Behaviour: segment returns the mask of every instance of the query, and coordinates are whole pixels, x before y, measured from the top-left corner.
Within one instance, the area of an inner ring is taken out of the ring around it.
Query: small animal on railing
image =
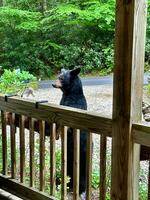
[[[35,97],[34,91],[32,87],[27,88],[24,92],[23,90],[23,93],[21,95],[22,98],[24,94],[25,95],[27,96],[25,97],[29,97],[31,95],[33,97]]]
[[[60,103],[60,105],[87,110],[87,103],[84,95],[81,81],[77,74],[79,74],[81,69],[77,68],[72,70],[68,70],[62,69],[60,75],[58,76],[58,80],[57,80],[52,84],[54,88],[58,88],[61,89],[62,93],[62,97]],[[86,150],[87,134],[85,130],[81,130],[80,133],[80,176],[79,193],[83,196],[82,194],[85,193],[86,187]],[[67,135],[67,174],[70,178],[70,182],[68,185],[71,190],[73,187],[73,130],[72,128],[68,128]]]

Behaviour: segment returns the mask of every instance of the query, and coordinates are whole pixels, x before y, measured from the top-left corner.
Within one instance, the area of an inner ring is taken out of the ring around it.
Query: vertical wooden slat
[[[150,159],[148,163],[149,165],[148,178],[148,200],[150,200]]]
[[[55,152],[55,145],[56,129],[56,125],[54,124],[50,124],[51,129],[50,134],[50,195],[55,196],[56,184],[56,162],[55,155],[56,157]]]
[[[35,169],[34,160],[34,148],[35,144],[34,137],[34,120],[33,118],[29,118],[29,129],[30,133],[29,131],[30,137],[30,187],[34,187]]]
[[[105,200],[106,198],[106,146],[107,140],[106,136],[102,135],[101,134],[100,143],[100,200]]]
[[[91,189],[91,185],[92,171],[92,133],[86,133],[88,134],[87,137],[87,143],[86,150],[87,148],[86,157],[86,200],[91,200],[91,191],[92,193]]]
[[[62,176],[61,191],[61,200],[66,200],[67,198],[67,128],[66,126],[62,128],[61,135],[61,150],[62,148],[61,162],[62,170],[61,168]]]
[[[40,142],[40,191],[44,191],[45,187],[45,122],[41,120],[39,122],[39,126]]]
[[[78,200],[79,198],[79,175],[80,171],[79,173],[80,157],[80,130],[76,129],[73,130],[74,138],[74,154],[73,169],[73,200]]]
[[[16,134],[15,119],[15,115],[13,112],[10,116],[10,126],[11,142],[11,176],[14,180],[16,176]]]
[[[1,116],[2,130],[2,156],[3,162],[2,160],[3,164],[3,175],[7,175],[7,164],[8,166],[7,159],[7,137],[6,122],[6,113],[5,111],[1,111]]]
[[[133,122],[138,122],[141,118],[141,114],[143,83],[144,55],[145,47],[144,49],[145,41],[146,19],[146,0],[127,0],[119,1],[121,0],[116,0],[116,22],[115,45],[115,57],[114,80],[113,103],[113,114],[112,137],[112,179],[111,200],[135,200],[139,199],[138,196],[138,179],[139,157],[139,147],[134,145],[131,131]]]
[[[25,135],[24,130],[25,132],[24,125],[24,120],[25,120],[24,116],[20,116],[19,119],[20,135],[20,182],[23,183],[24,183],[25,175]]]

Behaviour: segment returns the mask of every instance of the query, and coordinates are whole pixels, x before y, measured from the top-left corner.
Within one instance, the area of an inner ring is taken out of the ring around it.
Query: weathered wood
[[[19,120],[20,134],[20,182],[23,183],[24,183],[25,175],[25,137],[24,122],[24,116],[20,116]]]
[[[9,193],[4,190],[0,189],[0,199],[3,200],[22,200],[21,198],[15,197],[17,196],[10,194],[12,193]]]
[[[105,200],[106,198],[106,152],[107,138],[105,136],[101,135],[100,142],[100,200]]]
[[[150,148],[150,125],[147,123],[141,123],[137,124],[133,124],[132,129],[133,138],[134,142],[142,145],[149,146]]]
[[[7,159],[7,138],[6,123],[6,113],[5,111],[1,111],[1,115],[2,129],[2,156],[3,168],[3,172],[2,170],[3,175],[7,175],[7,166],[8,168],[7,164],[8,166]]]
[[[50,124],[51,131],[50,132],[50,195],[55,196],[56,184],[56,158],[55,147],[56,149],[55,145],[56,129],[56,125],[54,124]]]
[[[79,175],[80,171],[79,173],[80,159],[80,130],[76,129],[73,129],[74,141],[74,152],[73,167],[73,200],[78,200],[79,198]]]
[[[143,145],[141,147],[140,156],[140,160],[149,160],[150,158],[150,141],[149,143],[150,139],[150,127],[148,123],[147,123],[141,122],[143,123],[139,123],[133,124],[132,129],[132,133],[134,142],[138,144],[139,144]],[[143,146],[144,145],[146,146]]]
[[[41,120],[44,120],[53,123],[57,122],[58,124],[81,129],[89,129],[91,132],[100,133],[106,134],[107,136],[111,136],[112,122],[110,118],[111,117],[103,117],[98,114],[99,113],[94,113],[82,110],[69,107],[53,105],[54,104],[45,103],[38,106],[38,108],[35,107],[35,101],[27,100],[22,99],[24,98],[14,97],[8,98],[8,100],[6,103],[4,96],[0,95],[0,108],[9,112],[14,112],[14,113],[23,115]],[[98,125],[101,124],[101,126]]]
[[[13,112],[11,115],[10,133],[11,141],[11,177],[15,179],[16,175],[16,134],[15,119],[15,115]]]
[[[135,146],[133,143],[132,135],[131,131],[132,123],[140,121],[141,117],[142,95],[143,78],[144,56],[145,30],[146,20],[146,1],[144,0],[143,1],[137,0],[124,1],[116,0],[116,23],[115,46],[115,59],[114,80],[113,103],[113,109],[112,146],[112,180],[111,199],[114,200],[138,200],[138,181],[139,151],[139,146],[135,151]]]
[[[44,191],[45,187],[45,133],[44,135],[45,131],[45,122],[41,120],[39,122],[39,128],[40,132],[39,130],[40,138],[40,191]]]
[[[87,143],[86,150],[87,148],[86,155],[86,163],[87,161],[86,166],[86,200],[91,200],[92,186],[91,188],[92,174],[92,133],[89,133],[87,137]]]
[[[35,156],[34,153],[35,142],[34,139],[34,120],[33,118],[29,118],[29,127],[30,141],[29,139],[30,147],[30,187],[34,187],[35,171],[34,156]]]
[[[61,158],[61,174],[62,172],[61,176],[62,174],[61,190],[61,200],[66,200],[67,198],[67,127],[65,126],[66,127],[62,127],[61,134],[61,149],[62,153]]]
[[[149,159],[149,164],[148,177],[148,200],[150,200],[150,161]]]
[[[20,183],[17,181],[13,179],[11,179],[5,176],[0,176],[0,184],[2,189],[6,189],[9,192],[19,197],[24,199],[37,200],[58,200],[58,199],[48,195],[42,192],[39,192],[38,190],[28,187],[21,183]]]

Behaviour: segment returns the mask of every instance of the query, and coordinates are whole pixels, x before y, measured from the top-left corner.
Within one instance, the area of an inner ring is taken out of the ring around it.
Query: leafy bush
[[[106,47],[98,43],[94,43],[90,41],[85,45],[87,46],[78,46],[75,44],[68,45],[61,49],[60,54],[61,59],[62,57],[61,65],[59,66],[60,68],[62,64],[63,66],[63,67],[71,69],[75,66],[80,65],[82,66],[82,73],[84,74],[91,73],[95,71],[99,71],[99,72],[104,70],[108,72],[108,73],[112,72],[114,63],[114,51],[112,45],[108,47]]]
[[[31,86],[35,88],[36,87],[37,87],[36,77],[29,73],[30,72],[24,71],[20,72],[16,70],[10,71],[12,70],[5,70],[3,74],[0,79],[0,92],[3,93],[17,93],[21,91],[26,87],[28,86],[29,87]]]

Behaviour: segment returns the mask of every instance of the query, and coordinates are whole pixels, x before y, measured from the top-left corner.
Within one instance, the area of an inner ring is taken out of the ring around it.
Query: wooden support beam
[[[113,120],[112,135],[113,139],[112,144],[112,189],[111,200],[138,200],[138,188],[137,179],[138,174],[139,146],[135,146],[133,143],[131,128],[133,122],[138,122],[141,118],[142,94],[143,78],[144,56],[145,35],[146,19],[146,0],[126,0],[122,1],[118,0],[116,2],[116,24],[115,47],[115,58],[114,81],[113,106]]]

